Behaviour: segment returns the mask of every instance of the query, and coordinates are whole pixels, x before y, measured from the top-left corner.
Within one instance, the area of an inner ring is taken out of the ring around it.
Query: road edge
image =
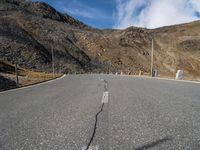
[[[200,84],[200,81],[196,81],[184,80],[180,80],[165,78],[159,77],[155,77],[141,76],[133,75],[132,77],[140,78],[153,79],[160,80],[173,81],[178,82],[191,83]],[[130,76],[131,78],[131,75],[120,75],[123,76]]]
[[[67,75],[65,74],[60,77],[54,78],[55,79],[51,79],[44,81],[40,81],[42,82],[35,83],[21,87],[10,89],[4,91],[0,91],[0,95],[1,94],[5,93],[19,90],[28,88],[40,85],[50,83],[63,78]]]

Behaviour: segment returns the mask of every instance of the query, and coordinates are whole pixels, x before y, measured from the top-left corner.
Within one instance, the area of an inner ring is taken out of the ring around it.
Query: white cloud
[[[200,0],[116,0],[117,4],[116,13],[116,22],[114,26],[114,28],[125,28],[129,26],[137,26],[141,27],[154,28],[163,26],[176,24],[183,23],[200,19],[195,14],[196,12],[200,12]]]

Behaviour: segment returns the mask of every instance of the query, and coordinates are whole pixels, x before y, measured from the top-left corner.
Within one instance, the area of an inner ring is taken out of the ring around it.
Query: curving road
[[[105,75],[68,75],[61,79],[47,83],[27,88],[0,93],[0,150],[44,150],[48,149],[57,150],[83,150],[87,149],[96,150],[154,150],[180,150],[185,149],[190,150],[196,150],[200,149],[200,84],[179,82],[162,80],[123,76]]]

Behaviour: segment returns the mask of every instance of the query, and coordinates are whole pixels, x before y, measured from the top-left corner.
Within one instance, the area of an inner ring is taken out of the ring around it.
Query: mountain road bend
[[[180,150],[185,149],[190,150],[196,150],[200,149],[200,84],[142,78],[138,78],[126,76],[108,75],[67,75],[63,78],[55,81],[26,88],[0,93],[0,150],[30,150],[34,149],[73,150],[131,150]]]

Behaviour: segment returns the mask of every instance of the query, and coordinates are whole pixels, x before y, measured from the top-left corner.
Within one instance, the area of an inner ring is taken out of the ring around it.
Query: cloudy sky
[[[143,27],[150,28],[154,28],[163,26],[176,24],[188,22],[196,20],[200,20],[200,0],[39,0],[50,4],[60,12],[67,13],[75,18],[80,20],[85,23],[91,26],[99,28],[118,28],[122,29],[131,26]]]

